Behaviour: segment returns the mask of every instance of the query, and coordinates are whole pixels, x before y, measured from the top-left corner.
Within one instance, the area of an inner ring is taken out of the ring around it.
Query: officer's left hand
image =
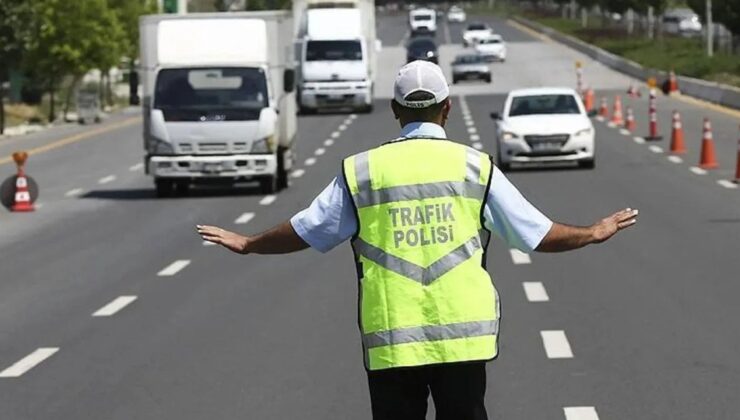
[[[237,253],[243,254],[247,253],[246,249],[248,238],[239,234],[225,230],[216,226],[202,225],[196,225],[197,232],[201,235],[202,239],[217,244],[221,245],[230,250]]]

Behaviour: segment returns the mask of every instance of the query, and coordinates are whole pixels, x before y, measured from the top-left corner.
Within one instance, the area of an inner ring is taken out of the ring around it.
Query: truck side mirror
[[[283,89],[285,93],[290,93],[294,91],[295,85],[295,71],[292,69],[285,69],[283,76]]]
[[[595,110],[588,111],[587,116],[590,117],[596,117],[598,115],[598,111],[594,109]]]
[[[500,120],[501,118],[500,113],[496,112],[491,112],[490,115],[491,118],[495,120]]]

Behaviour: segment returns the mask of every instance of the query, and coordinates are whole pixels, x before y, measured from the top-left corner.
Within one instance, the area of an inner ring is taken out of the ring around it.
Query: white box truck
[[[321,0],[295,0],[293,4],[296,38],[296,50],[298,54],[298,102],[302,113],[309,113],[321,109],[349,108],[365,112],[372,112],[373,104],[374,84],[377,67],[377,54],[381,46],[376,37],[374,0],[351,0],[336,2]]]
[[[212,182],[232,184],[257,180],[263,193],[272,193],[287,185],[287,177],[293,161],[292,147],[296,133],[296,103],[294,89],[293,21],[289,11],[275,12],[213,13],[178,15],[153,15],[140,17],[140,72],[142,76],[145,162],[147,173],[153,176],[158,197],[186,191],[193,183]]]

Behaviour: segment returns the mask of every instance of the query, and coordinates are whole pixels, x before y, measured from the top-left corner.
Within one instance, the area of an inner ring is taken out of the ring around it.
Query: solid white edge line
[[[255,216],[255,212],[246,212],[242,214],[233,222],[236,224],[245,224],[252,220]]]
[[[728,189],[734,189],[738,188],[738,184],[732,181],[723,179],[717,180],[717,182],[720,186],[721,186]]]
[[[76,188],[66,192],[64,195],[66,197],[73,197],[81,195],[84,191],[82,188]]]
[[[301,169],[297,169],[291,172],[291,176],[294,178],[298,178],[304,175],[305,174],[305,170]]]
[[[525,294],[529,302],[545,302],[549,301],[549,297],[544,286],[542,282],[522,282]]]
[[[564,415],[566,420],[599,420],[595,407],[591,406],[579,406],[577,407],[563,407]]]
[[[649,148],[650,151],[654,153],[663,153],[663,149],[659,146],[655,145],[651,145]]]
[[[143,163],[138,163],[129,167],[129,171],[137,171],[143,168]]]
[[[276,195],[265,195],[259,202],[259,204],[264,206],[272,204],[276,199],[277,198]]]
[[[37,349],[1,372],[0,373],[0,378],[16,378],[21,376],[57,352],[60,348],[56,347],[44,347]]]
[[[323,144],[326,146],[332,146],[334,144],[334,140],[330,139],[326,139]]]
[[[173,276],[190,264],[191,260],[176,260],[158,272],[156,276]]]
[[[707,171],[699,167],[693,166],[689,168],[692,173],[699,175],[706,175],[707,173]]]
[[[94,317],[106,317],[111,316],[115,314],[128,305],[137,299],[137,296],[131,295],[124,295],[116,298],[96,311],[91,315]]]
[[[109,175],[104,177],[103,177],[98,180],[98,184],[106,184],[112,182],[116,180],[116,176],[114,175]]]
[[[314,153],[316,154],[314,155],[320,156],[324,154],[326,150],[323,148],[317,148]]]
[[[673,155],[671,155],[667,157],[667,158],[670,162],[678,164],[683,162],[683,160],[681,157]]]
[[[562,330],[546,330],[540,332],[546,354],[549,359],[556,359],[573,358],[572,350],[564,331]]]
[[[510,248],[510,253],[513,263],[518,265],[525,264],[531,264],[531,259],[530,255],[518,249]]]
[[[305,163],[306,166],[311,166],[315,164],[317,160],[313,157],[309,157],[311,158],[307,158],[304,163]]]

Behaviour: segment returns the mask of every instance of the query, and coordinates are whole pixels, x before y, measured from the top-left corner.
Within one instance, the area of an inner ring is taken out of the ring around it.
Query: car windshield
[[[435,43],[429,39],[418,39],[413,41],[409,44],[408,49],[413,52],[421,52],[432,51],[436,49]]]
[[[483,58],[477,55],[467,55],[463,56],[459,56],[455,58],[455,63],[460,64],[474,64],[483,62]]]
[[[573,95],[565,94],[556,94],[552,95],[538,95],[514,97],[512,101],[509,113],[510,117],[541,114],[579,114],[580,112],[577,102]]]
[[[485,25],[481,24],[472,24],[468,26],[467,30],[472,31],[476,31],[485,30],[487,29]]]
[[[418,15],[415,15],[413,18],[414,21],[430,21],[432,20],[432,16],[427,14],[422,14]]]
[[[354,41],[348,40],[346,41],[309,41],[306,48],[306,61],[357,61],[362,60],[362,49],[359,41]]]
[[[162,110],[166,121],[194,121],[253,120],[258,119],[261,109],[268,106],[268,94],[266,76],[261,68],[182,68],[180,69],[163,69],[157,75],[154,98],[154,108]]]

